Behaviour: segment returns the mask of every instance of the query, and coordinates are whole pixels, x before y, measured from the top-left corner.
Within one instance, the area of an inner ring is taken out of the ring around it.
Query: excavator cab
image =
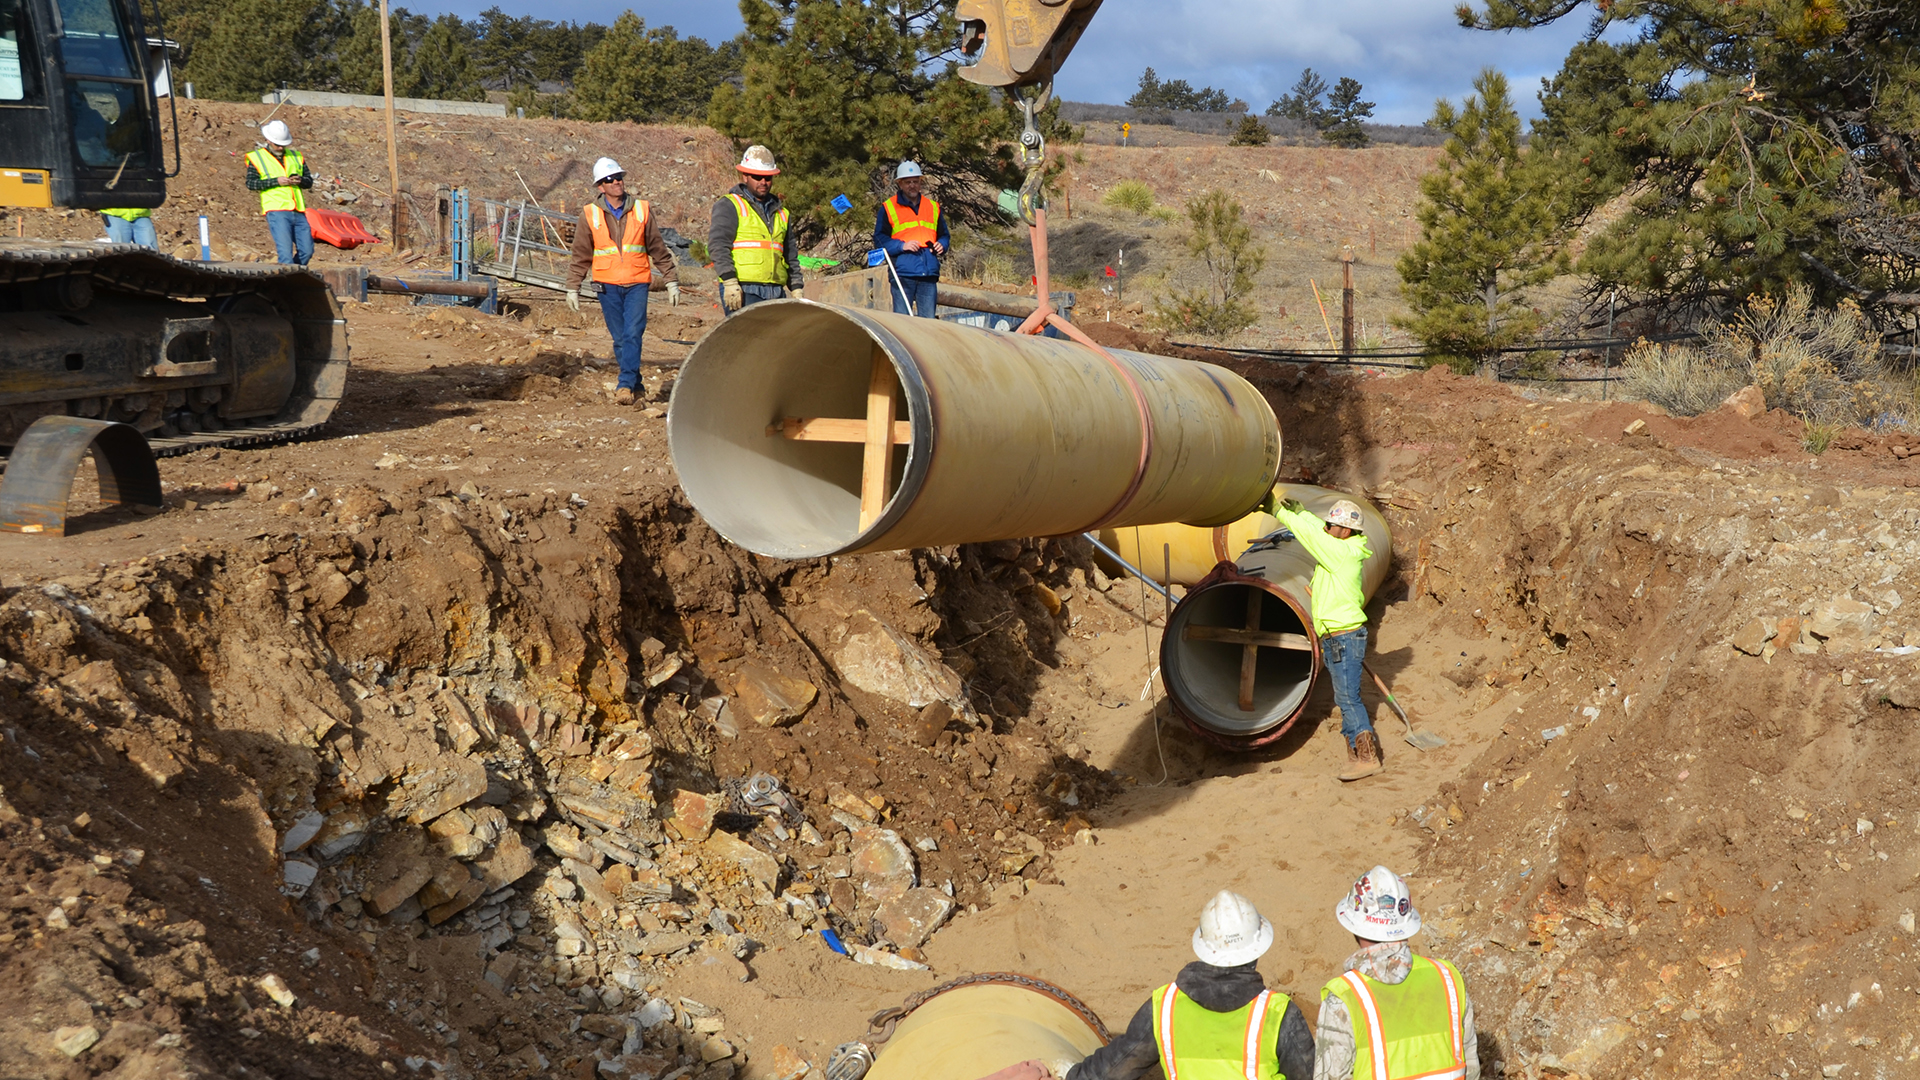
[[[0,206],[88,208],[159,208],[166,194],[161,136],[142,21],[135,0],[0,0]]]
[[[1101,4],[1102,0],[960,0],[956,13],[962,28],[961,54],[972,62],[959,70],[963,78],[979,84],[1005,88],[1051,85],[1055,74]]]

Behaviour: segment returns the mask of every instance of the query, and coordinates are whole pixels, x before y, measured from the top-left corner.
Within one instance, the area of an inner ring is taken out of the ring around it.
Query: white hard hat
[[[915,162],[908,160],[900,163],[896,170],[895,180],[923,176],[922,170]]]
[[[737,167],[739,171],[760,176],[768,176],[777,175],[780,171],[775,162],[774,154],[766,147],[758,144],[747,147],[741,161]]]
[[[594,163],[592,175],[594,184],[598,184],[610,176],[623,175],[625,170],[611,157],[601,157]]]
[[[1407,885],[1400,877],[1384,866],[1377,866],[1354,882],[1353,886],[1336,907],[1335,916],[1342,926],[1361,938],[1377,942],[1399,942],[1412,937],[1420,931],[1422,923],[1419,913],[1413,906]]]
[[[1363,519],[1360,507],[1354,501],[1342,499],[1334,503],[1327,513],[1326,519],[1329,524],[1345,527],[1357,531],[1363,530]]]
[[[272,120],[261,126],[261,135],[268,142],[277,146],[286,146],[291,144],[291,137],[289,129],[286,123],[280,120]]]
[[[1222,889],[1204,907],[1192,941],[1194,953],[1202,962],[1221,967],[1233,967],[1253,962],[1265,953],[1273,943],[1274,933],[1271,923],[1261,915],[1247,897]]]

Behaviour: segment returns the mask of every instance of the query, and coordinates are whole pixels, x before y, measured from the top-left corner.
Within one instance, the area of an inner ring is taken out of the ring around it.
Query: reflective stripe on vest
[[[262,179],[275,179],[283,177],[299,177],[303,171],[303,160],[299,152],[290,148],[284,150],[282,158],[277,159],[266,148],[257,148],[246,155],[246,159]],[[277,211],[305,211],[304,190],[297,186],[277,186],[259,192],[262,214]]]
[[[1459,1080],[1465,1076],[1465,1048],[1462,1041],[1462,1008],[1455,975],[1447,965],[1425,957],[1416,957],[1415,969],[1406,982],[1396,985],[1381,984],[1380,992],[1395,997],[1394,1038],[1388,1039],[1379,998],[1372,983],[1351,970],[1329,983],[1323,994],[1338,996],[1347,1005],[1355,1039],[1355,1080]],[[1440,1034],[1428,1030],[1438,1018],[1437,1001],[1426,997],[1436,989],[1444,991],[1449,1041],[1436,1043]],[[1438,989],[1415,984],[1429,982],[1418,962],[1423,960],[1438,977]],[[1357,1004],[1360,1017],[1352,1015]]]
[[[890,224],[892,237],[895,241],[930,243],[937,240],[940,205],[930,196],[922,195],[918,210],[910,209],[900,203],[897,196],[891,197],[885,202],[885,210]]]
[[[597,199],[583,209],[583,218],[590,231],[593,245],[592,278],[597,284],[628,285],[651,283],[651,265],[644,241],[646,226],[650,212],[649,204],[643,200],[629,200],[627,211],[620,216],[624,225],[622,237],[618,242],[613,238],[608,227],[607,214]]]
[[[742,283],[775,284],[785,285],[788,280],[788,269],[784,254],[784,241],[789,227],[789,214],[784,205],[776,214],[770,230],[764,218],[736,193],[728,193],[727,197],[734,205],[737,219],[735,239],[732,245],[732,257],[737,278]]]
[[[1275,1048],[1284,1008],[1276,1012],[1270,1007],[1272,991],[1264,991],[1240,1009],[1223,1013],[1205,1009],[1173,984],[1157,989],[1154,996],[1155,1036],[1165,1080],[1287,1080],[1279,1068]]]

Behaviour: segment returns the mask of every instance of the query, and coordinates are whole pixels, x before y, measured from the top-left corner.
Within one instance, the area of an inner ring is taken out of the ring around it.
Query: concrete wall
[[[299,106],[384,109],[385,99],[381,96],[298,90],[275,91],[262,95],[262,104],[290,103]],[[398,97],[393,100],[396,111],[502,117],[508,116],[507,106],[501,103],[420,99]]]

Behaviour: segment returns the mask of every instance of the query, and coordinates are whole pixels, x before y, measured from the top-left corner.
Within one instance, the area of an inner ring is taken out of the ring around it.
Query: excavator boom
[[[979,84],[1004,88],[1049,85],[1103,0],[960,0],[956,14],[962,25],[962,54],[974,61],[960,69],[963,78]]]

